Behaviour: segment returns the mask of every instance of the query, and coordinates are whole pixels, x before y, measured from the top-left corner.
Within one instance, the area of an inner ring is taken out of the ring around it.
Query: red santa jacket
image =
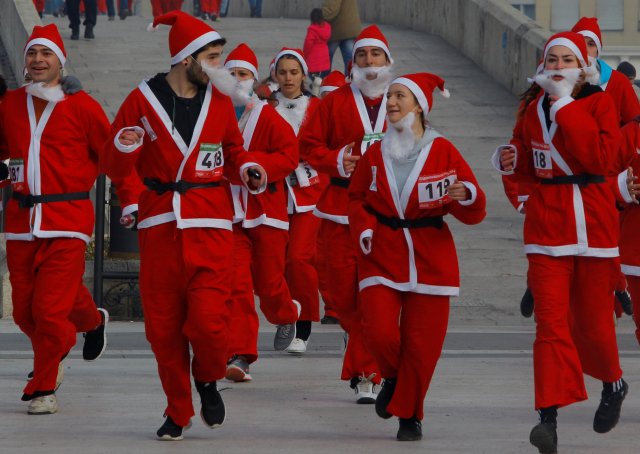
[[[619,121],[621,125],[625,125],[634,118],[640,115],[640,103],[628,78],[618,71],[613,69],[609,81],[601,85],[601,88],[612,97],[617,109],[616,109],[619,114]]]
[[[99,154],[109,132],[109,122],[100,105],[84,91],[71,95],[56,103],[48,102],[38,120],[33,98],[24,87],[7,93],[4,102],[0,104],[0,159],[10,159],[10,176],[13,189],[16,193],[35,196],[90,192],[98,175]],[[5,220],[6,239],[31,240],[35,237],[42,238],[64,237],[79,238],[89,243],[94,227],[94,209],[90,199],[37,203],[31,208],[22,208],[16,199],[9,200]],[[133,175],[127,174],[115,179],[118,184],[118,194],[124,210],[134,211],[138,196],[142,189],[139,180]]]
[[[620,146],[620,134],[615,105],[608,94],[598,92],[576,100],[568,96],[556,101],[550,109],[551,125],[547,130],[546,116],[543,107],[544,96],[529,106],[526,113],[523,128],[523,147],[517,151],[516,173],[526,176],[535,176],[542,183],[549,178],[585,174],[604,176],[615,175],[622,170],[613,165]],[[557,256],[575,255],[601,257],[614,257],[618,255],[618,244],[619,228],[614,196],[609,184],[593,183],[588,185],[568,184],[536,184],[527,202],[524,230],[525,252]]]
[[[201,184],[220,183],[215,187],[203,187],[191,189],[185,192],[169,191],[162,193],[146,189],[141,195],[139,202],[139,229],[146,228],[175,220],[178,228],[210,227],[232,230],[233,209],[228,181],[225,176],[240,184],[240,173],[245,166],[253,165],[253,155],[246,154],[242,146],[242,137],[238,128],[234,110],[230,99],[209,84],[203,102],[202,108],[193,132],[191,143],[187,144],[172,126],[171,119],[144,80],[124,101],[115,119],[105,148],[103,166],[107,172],[117,177],[128,176],[134,167],[142,180],[153,179],[166,183],[182,181]],[[118,140],[122,131],[133,127],[145,135],[140,142],[129,146],[122,145]]]
[[[306,212],[313,211],[327,183],[325,175],[319,173],[315,166],[300,157],[299,162],[295,170],[289,176],[286,180],[289,195],[288,202],[288,210],[289,214],[296,212]],[[295,100],[288,106],[287,101],[278,91],[276,97],[280,100],[275,110],[290,124],[297,137],[299,132],[306,124],[313,115],[321,100],[317,98],[304,95],[308,100],[308,104],[299,104],[300,97],[298,99],[296,108],[290,108],[296,104]]]
[[[287,194],[285,179],[298,165],[298,145],[294,132],[287,122],[266,102],[258,100],[247,114],[247,120],[242,132],[244,143],[244,148],[250,152],[264,154],[262,161],[271,180],[266,191],[260,194],[251,194],[245,187],[237,185],[232,186],[235,213],[234,222],[242,221],[242,227],[251,228],[262,224],[281,229],[288,229]]]
[[[327,173],[332,180],[322,195],[314,212],[318,217],[342,224],[348,224],[348,197],[349,175],[345,173],[342,164],[345,147],[351,143],[355,143],[351,153],[355,156],[363,156],[369,147],[382,138],[386,129],[386,103],[383,99],[374,127],[372,128],[364,101],[360,91],[354,84],[348,84],[332,92],[323,99],[316,112],[303,127],[300,134],[300,156],[321,172]]]
[[[358,258],[359,286],[361,290],[372,285],[384,285],[398,290],[427,294],[456,296],[459,292],[459,274],[455,244],[447,224],[443,223],[441,227],[403,228],[394,229],[380,222],[377,216],[414,220],[451,214],[465,224],[478,224],[485,216],[486,199],[471,170],[456,148],[446,139],[438,136],[422,149],[404,187],[398,189],[390,162],[383,156],[380,143],[374,144],[359,162],[349,188],[349,224],[354,240],[360,243]],[[469,201],[459,202],[450,200],[445,188],[456,180],[463,182],[473,195]],[[362,249],[362,238],[371,234],[371,252],[366,256]]]

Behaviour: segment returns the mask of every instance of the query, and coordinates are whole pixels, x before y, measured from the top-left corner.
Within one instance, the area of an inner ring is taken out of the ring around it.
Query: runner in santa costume
[[[585,40],[590,60],[598,71],[589,81],[599,86],[614,99],[619,115],[620,126],[624,126],[640,114],[640,103],[635,95],[633,88],[627,77],[607,64],[604,60],[600,59],[603,43],[601,32],[597,18],[582,17],[574,26],[571,31],[581,34]],[[620,304],[624,307],[626,312],[630,312],[631,304],[625,277],[621,272],[616,288],[615,294],[620,303],[615,306],[618,317],[621,315]],[[622,150],[624,160],[635,155],[635,147],[628,150]],[[624,141],[623,143],[633,142],[634,128],[622,129],[623,134],[630,131],[632,135],[629,141]],[[620,176],[621,180],[625,178],[625,174]]]
[[[105,145],[105,168],[116,175],[128,175],[134,167],[148,189],[140,195],[138,228],[141,256],[140,284],[145,320],[145,332],[157,359],[160,378],[167,398],[166,419],[156,434],[162,440],[180,440],[194,413],[191,392],[190,369],[193,374],[202,405],[200,415],[207,426],[212,428],[225,422],[225,408],[215,382],[225,376],[228,338],[228,305],[232,275],[233,234],[232,229],[233,207],[226,178],[265,190],[267,175],[264,169],[250,160],[261,156],[244,153],[232,103],[216,86],[230,93],[237,81],[221,66],[222,48],[226,41],[214,30],[202,21],[180,11],[175,11],[154,19],[153,26],[170,25],[169,44],[171,55],[171,70],[144,81],[125,99],[113,123],[109,141]],[[249,172],[260,177],[250,179]]]
[[[57,400],[54,392],[62,378],[61,362],[76,342],[76,331],[88,332],[83,350],[84,360],[95,360],[101,355],[106,345],[105,327],[109,314],[103,309],[98,310],[82,281],[85,263],[85,250],[93,232],[94,210],[88,194],[98,174],[98,154],[108,133],[109,123],[100,105],[84,91],[65,95],[60,83],[66,55],[62,39],[56,26],[52,24],[43,27],[35,26],[24,50],[25,66],[32,83],[7,93],[0,107],[0,160],[8,159],[13,195],[6,208],[5,227],[7,242],[7,260],[12,288],[13,313],[15,322],[30,339],[34,350],[34,367],[32,377],[24,390],[23,400],[30,400],[29,414],[48,414],[57,412]]]
[[[332,283],[331,297],[341,325],[348,334],[348,338],[341,378],[350,381],[351,388],[355,390],[357,403],[374,403],[376,395],[374,384],[380,381],[377,366],[363,336],[357,284],[357,249],[352,243],[349,231],[347,212],[350,177],[359,159],[371,145],[382,138],[385,130],[386,105],[383,101],[384,92],[391,79],[392,60],[386,39],[377,26],[373,25],[364,29],[355,41],[353,55],[352,83],[336,90],[325,98],[300,135],[300,156],[320,171],[330,175],[330,183],[318,203],[315,214],[322,219],[320,236],[326,246],[333,254],[332,259],[326,267],[327,277]]]
[[[535,298],[536,338],[534,345],[535,407],[540,413],[540,423],[531,430],[530,441],[543,453],[557,452],[557,408],[587,399],[583,372],[603,382],[602,397],[592,426],[597,433],[609,432],[618,422],[622,403],[628,391],[628,385],[622,378],[614,327],[612,294],[616,283],[616,258],[618,254],[618,217],[613,194],[604,178],[622,171],[613,165],[620,148],[620,133],[616,108],[610,96],[603,94],[601,88],[585,82],[589,70],[586,45],[582,36],[569,31],[551,36],[544,49],[545,70],[535,79],[545,92],[544,96],[528,107],[524,120],[522,149],[502,148],[497,151],[501,171],[535,176],[539,181],[527,202],[524,230],[525,251],[529,261],[528,282]]]
[[[328,266],[333,259],[331,250],[325,245],[323,236],[318,236],[317,243],[317,247],[316,268],[318,269],[319,289],[324,305],[324,315],[321,319],[321,324],[339,324],[338,316],[333,304],[331,295],[332,283]],[[337,70],[330,73],[322,80],[320,91],[320,98],[323,99],[330,93],[347,84],[343,73]]]
[[[286,278],[292,297],[301,304],[300,316],[295,326],[279,326],[274,343],[275,350],[285,350],[292,354],[302,354],[306,351],[313,321],[320,321],[319,312],[318,279],[316,267],[316,242],[320,220],[313,215],[313,211],[326,183],[325,177],[306,161],[300,160],[295,169],[286,179],[288,192],[289,238],[287,250]],[[313,113],[320,101],[302,87],[309,72],[301,49],[283,48],[275,58],[275,76],[280,88],[273,93],[276,111],[289,123],[297,137],[302,126]],[[289,341],[289,332],[292,328],[296,330],[293,341]]]
[[[295,337],[295,323],[300,312],[300,305],[292,299],[285,277],[285,259],[288,237],[287,191],[284,179],[296,168],[298,161],[297,141],[291,127],[275,110],[264,101],[259,100],[253,89],[258,79],[258,60],[253,51],[244,42],[230,52],[224,65],[238,81],[238,87],[231,96],[244,142],[244,148],[250,152],[265,154],[265,166],[270,178],[267,191],[257,195],[251,194],[241,185],[232,185],[234,210],[234,281],[231,294],[231,312],[229,336],[229,361],[226,374],[227,379],[239,382],[250,380],[249,367],[258,357],[257,347],[259,322],[254,300],[254,293],[258,295],[261,309],[270,323],[281,326],[288,325],[294,328],[287,330],[288,339],[280,339],[288,346]]]
[[[389,86],[386,103],[387,121],[390,126],[381,143],[374,144],[359,162],[349,189],[349,223],[354,242],[358,247],[358,275],[366,337],[385,381],[376,401],[376,413],[383,418],[399,417],[400,427],[396,437],[400,441],[412,441],[421,439],[424,400],[442,348],[447,328],[450,297],[459,295],[459,274],[454,240],[442,216],[451,214],[465,224],[476,224],[484,220],[486,200],[470,168],[454,145],[428,126],[426,117],[433,107],[433,92],[436,87],[448,96],[441,78],[427,72],[398,77]]]

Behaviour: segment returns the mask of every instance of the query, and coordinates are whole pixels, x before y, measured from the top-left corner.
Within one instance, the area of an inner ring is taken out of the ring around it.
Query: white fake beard
[[[374,67],[361,68],[354,64],[351,75],[353,84],[362,92],[365,97],[374,99],[382,96],[393,77],[392,66]],[[367,75],[376,75],[376,77],[371,80],[367,79]]]
[[[590,71],[585,71],[586,74],[585,81],[593,85],[599,85],[601,76],[598,67],[597,59],[593,57],[589,56],[589,61],[590,65],[589,67]]]
[[[231,99],[234,106],[235,107],[247,106],[252,98],[253,91],[254,85],[254,79],[249,79],[241,81],[237,81],[236,86],[234,91],[231,95]]]
[[[582,72],[582,68],[567,68],[560,70],[544,70],[542,73],[535,76],[535,81],[547,94],[561,98],[566,96],[570,96],[574,89],[576,84],[578,81]],[[563,79],[559,81],[555,81],[551,78],[556,75],[563,75]]]
[[[203,62],[200,63],[202,69],[207,75],[211,83],[222,93],[228,96],[232,96],[236,90],[237,84],[236,78],[225,68],[221,66],[216,67],[210,66]]]
[[[381,142],[381,149],[384,156],[394,161],[399,162],[411,157],[414,153],[414,148],[416,141],[412,128],[415,120],[415,112],[410,112],[404,117],[395,123],[389,122],[389,126]]]
[[[276,92],[276,98],[278,102],[276,110],[293,128],[297,132],[304,119],[309,102],[309,98],[303,95],[295,99],[286,98],[281,92]]]
[[[33,82],[26,85],[26,92],[34,96],[47,101],[56,103],[61,101],[66,97],[60,85],[49,86],[42,82]]]

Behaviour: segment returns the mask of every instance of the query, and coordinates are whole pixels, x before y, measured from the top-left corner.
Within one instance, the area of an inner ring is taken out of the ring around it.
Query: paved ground
[[[253,369],[255,382],[241,385],[229,384],[224,394],[229,416],[224,427],[211,433],[196,420],[185,441],[178,443],[155,442],[153,434],[162,421],[164,404],[153,360],[140,323],[112,323],[109,352],[97,363],[84,363],[74,351],[67,362],[67,379],[59,392],[60,414],[48,417],[30,417],[25,414],[26,405],[18,400],[26,373],[31,369],[29,346],[10,321],[0,321],[0,399],[3,415],[0,431],[0,451],[32,453],[143,453],[150,452],[291,453],[341,452],[361,453],[422,452],[445,453],[509,453],[536,452],[527,442],[529,430],[535,422],[531,365],[532,321],[520,318],[516,306],[522,292],[526,264],[521,253],[521,220],[504,199],[498,177],[489,170],[488,160],[493,149],[510,135],[516,99],[437,37],[384,26],[400,74],[426,70],[440,74],[453,94],[448,101],[436,95],[432,123],[458,146],[475,170],[489,200],[488,216],[483,224],[470,228],[453,223],[462,270],[462,296],[453,302],[449,336],[425,406],[424,441],[404,445],[394,441],[396,422],[377,419],[372,408],[354,405],[352,392],[336,378],[340,369],[342,333],[335,327],[314,327],[309,354],[298,359],[271,351],[272,327],[263,325],[260,337],[261,359]],[[167,29],[152,33],[143,32],[150,19],[131,18],[124,21],[98,23],[95,41],[66,42],[71,68],[112,117],[128,92],[143,78],[168,68]],[[591,400],[561,411],[559,420],[561,453],[637,453],[637,428],[640,421],[640,401],[635,391],[640,373],[639,352],[633,336],[629,317],[620,322],[619,337],[623,367],[632,387],[619,428],[604,437],[591,431],[592,417],[598,402],[600,384],[588,379]],[[301,46],[307,21],[226,19],[215,26],[228,38],[231,47],[244,40],[256,49],[263,69],[280,46]],[[67,38],[66,21],[57,20]]]

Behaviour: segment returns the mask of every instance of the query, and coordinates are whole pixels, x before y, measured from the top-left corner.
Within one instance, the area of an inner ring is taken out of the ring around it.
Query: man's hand
[[[500,151],[500,162],[501,168],[505,171],[509,172],[514,170],[514,166],[516,158],[516,149],[512,146],[504,146]]]
[[[471,193],[467,187],[462,183],[457,180],[446,189],[451,199],[458,201],[465,201],[471,199]]]
[[[254,165],[243,169],[242,178],[243,182],[251,189],[254,190],[258,189],[262,187],[266,184],[267,178],[265,169],[259,165]]]
[[[128,146],[133,145],[139,142],[143,138],[143,134],[139,133],[136,129],[130,128],[132,129],[125,129],[121,134],[118,139],[119,143],[124,146]]]
[[[356,167],[357,161],[361,158],[358,156],[352,156],[352,149],[355,144],[353,141],[352,143],[346,146],[343,156],[343,161],[342,163],[345,174],[350,174],[354,172]]]
[[[639,198],[640,194],[640,184],[637,184],[638,177],[634,176],[632,167],[628,167],[626,182],[628,191],[631,196],[634,200],[634,203],[639,204],[640,202]]]

